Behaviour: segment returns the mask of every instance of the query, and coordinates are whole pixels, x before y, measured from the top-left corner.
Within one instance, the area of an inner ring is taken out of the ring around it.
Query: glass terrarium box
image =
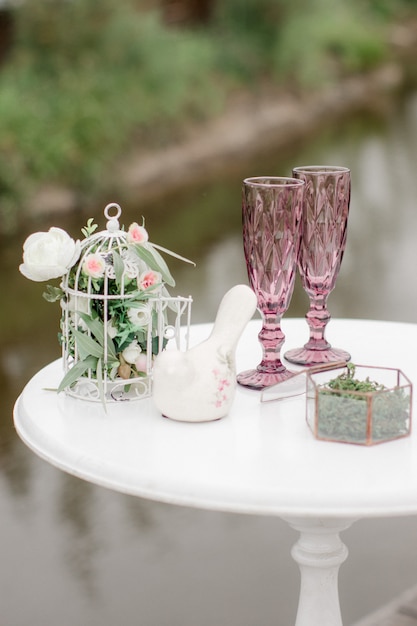
[[[368,445],[380,443],[404,437],[410,434],[412,417],[412,383],[400,369],[347,364],[346,366],[331,370],[307,373],[306,392],[306,417],[308,425],[316,438],[322,440]]]

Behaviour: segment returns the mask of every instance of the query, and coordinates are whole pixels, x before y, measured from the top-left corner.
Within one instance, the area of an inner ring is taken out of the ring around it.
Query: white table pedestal
[[[301,574],[301,583],[296,626],[342,626],[338,589],[338,569],[348,556],[348,550],[339,537],[340,532],[347,529],[353,523],[354,519],[310,518],[297,518],[284,518],[289,525],[300,533],[300,537],[293,547],[292,556],[299,566]]]

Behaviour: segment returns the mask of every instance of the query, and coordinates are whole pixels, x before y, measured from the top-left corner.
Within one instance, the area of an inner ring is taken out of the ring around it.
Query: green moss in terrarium
[[[356,366],[349,363],[345,372],[324,384],[318,386],[318,437],[327,439],[360,443],[368,443],[372,441],[383,441],[406,435],[409,431],[410,409],[410,397],[408,389],[397,386],[388,387],[367,377],[363,381],[355,377]]]

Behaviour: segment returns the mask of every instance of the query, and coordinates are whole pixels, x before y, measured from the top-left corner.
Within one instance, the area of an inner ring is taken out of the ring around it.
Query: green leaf
[[[158,285],[154,285],[149,287],[145,289],[140,289],[133,291],[129,292],[129,299],[127,303],[130,309],[135,301],[141,301],[141,303],[147,300],[154,295],[155,289],[159,287],[160,283]],[[112,309],[116,309],[118,305],[113,301],[111,304]],[[121,307],[125,308],[126,304],[125,303],[121,303]]]
[[[164,259],[152,245],[147,242],[143,244],[137,244],[132,247],[138,257],[146,263],[150,269],[160,273],[163,279],[169,286],[175,286],[175,282]]]
[[[98,225],[94,223],[94,218],[89,218],[87,222],[87,226],[81,229],[82,234],[87,238],[88,237],[92,235],[98,227]]]
[[[119,287],[122,283],[123,275],[125,267],[124,268],[124,263],[121,257],[117,251],[113,249],[113,265],[115,272],[115,274],[116,282]]]
[[[160,338],[157,336],[152,338],[152,353],[153,355],[157,355],[160,351]],[[168,342],[167,338],[163,338],[161,342],[161,350],[164,350]]]
[[[58,393],[62,391],[67,387],[75,383],[88,369],[95,370],[97,366],[97,357],[89,356],[75,364],[66,374],[59,385],[57,391]]]
[[[52,286],[51,285],[47,285],[46,290],[43,294],[43,297],[46,301],[51,302],[56,302],[60,300],[64,295],[64,293],[61,288]]]
[[[196,267],[196,263],[186,258],[181,256],[176,253],[165,248],[159,245],[153,243],[152,246],[157,249],[177,259],[192,265]]]
[[[104,354],[104,349],[102,345],[101,345],[90,336],[81,331],[72,328],[72,332],[75,338],[79,354],[82,360],[83,360],[89,356],[93,356],[99,358],[103,358]]]
[[[104,356],[104,324],[101,320],[97,318],[94,319],[86,313],[78,312],[79,317],[83,320],[102,348],[102,352],[101,356]],[[117,360],[116,349],[113,341],[111,337],[107,333],[107,355],[114,360]]]
[[[118,334],[117,338],[118,346],[118,351],[121,352],[134,340],[135,336],[135,332],[129,327],[126,327],[122,332]]]
[[[100,319],[96,318],[94,319],[89,315],[85,313],[76,311],[79,317],[80,317],[101,345],[103,345],[104,341],[104,324]]]

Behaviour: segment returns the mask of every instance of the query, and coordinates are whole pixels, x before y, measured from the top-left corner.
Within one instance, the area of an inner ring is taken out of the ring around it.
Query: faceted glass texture
[[[243,385],[259,389],[277,382],[288,376],[288,372],[280,360],[280,352],[284,337],[280,325],[281,318],[288,307],[293,292],[300,241],[300,229],[304,182],[292,178],[277,177],[247,178],[243,186],[242,211],[243,233],[243,245],[250,285],[257,296],[259,309],[263,318],[263,325],[259,337],[263,350],[263,359],[256,369],[238,375],[238,382]]]
[[[330,318],[327,303],[328,296],[334,288],[346,246],[347,226],[350,203],[351,179],[349,168],[335,166],[307,166],[293,169],[293,175],[306,182],[302,218],[301,240],[298,267],[303,287],[310,298],[310,308],[306,316],[310,331],[309,341],[303,347],[288,351],[284,356],[291,362],[308,366],[316,364],[350,360],[350,355],[346,351],[331,347],[325,338],[325,330]]]

